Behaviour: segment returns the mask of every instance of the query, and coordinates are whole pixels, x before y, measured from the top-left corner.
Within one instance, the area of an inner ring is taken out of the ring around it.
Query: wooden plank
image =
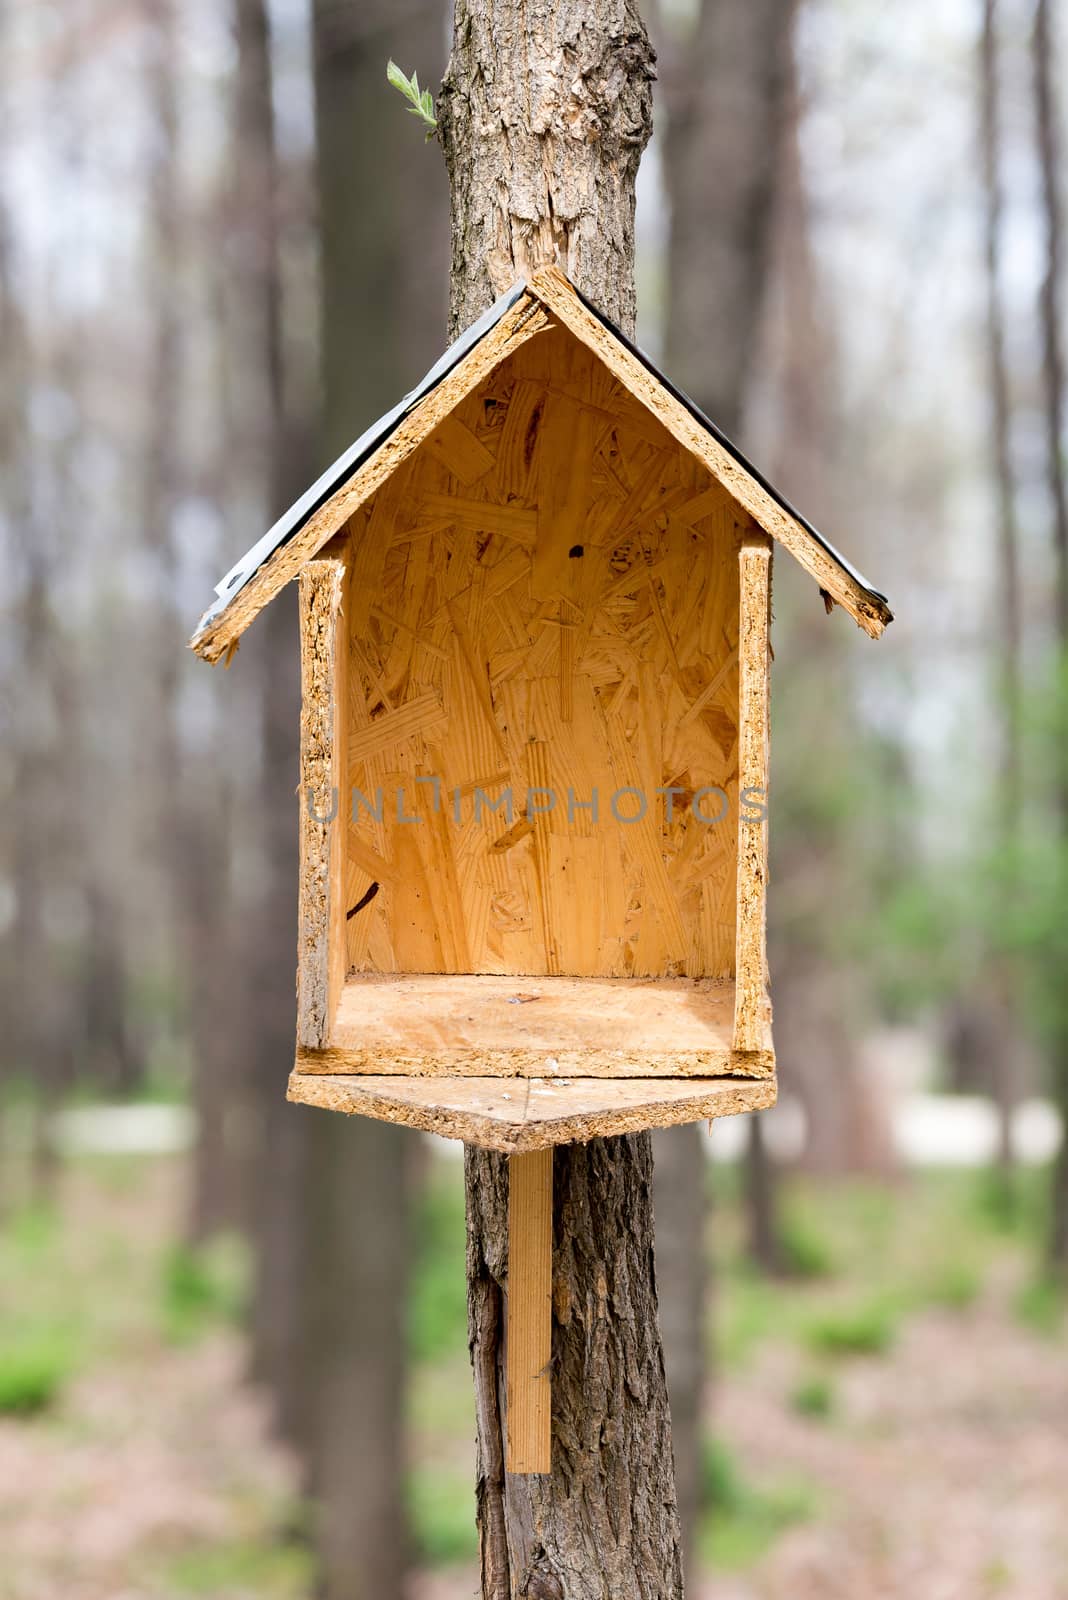
[[[340,621],[346,571],[341,561],[309,561],[300,574],[299,593],[302,703],[300,756],[301,768],[299,861],[298,1002],[298,1042],[306,1048],[322,1048],[331,1041],[333,1021],[345,977],[345,915],[344,848],[346,813],[342,797],[345,785],[346,667],[348,654]]]
[[[348,1114],[366,1115],[510,1154],[764,1109],[776,1103],[776,1079],[715,1078],[688,1080],[575,1081],[568,1083],[520,1082],[489,1078],[443,1078],[368,1076],[313,1076],[294,1071],[289,1080],[288,1100]]]
[[[413,410],[395,431],[295,535],[273,553],[218,617],[192,637],[191,646],[202,659],[215,663],[224,657],[262,608],[277,594],[348,520],[380,488],[444,418],[509,355],[548,326],[550,320],[536,300],[525,294]]]
[[[513,1474],[548,1474],[551,1470],[551,1400],[553,1155],[550,1147],[512,1156],[509,1160],[508,1259],[506,1352],[507,1439],[506,1470]]]
[[[311,1074],[616,1078],[674,1076],[709,1077],[738,1072],[748,1076],[771,1076],[775,1064],[769,1027],[763,1027],[760,1047],[739,1063],[732,1052],[736,986],[730,980],[545,977],[533,978],[425,972],[419,974],[350,976],[342,992],[329,1049],[312,1046],[297,1065]]]
[[[766,912],[768,860],[768,827],[766,818],[769,748],[769,642],[771,543],[765,534],[753,534],[744,538],[739,555],[740,587],[739,618],[739,811],[736,910],[736,977],[734,1047],[740,1052],[757,1052],[762,1048],[767,1002]],[[765,820],[747,820],[746,791],[755,791],[765,808]]]
[[[564,275],[550,266],[533,275],[529,287],[560,320],[597,355],[615,376],[727,490],[736,503],[787,549],[818,584],[842,605],[869,636],[877,640],[892,617],[888,606],[865,590],[730,452],[718,442],[627,348],[585,307]]]

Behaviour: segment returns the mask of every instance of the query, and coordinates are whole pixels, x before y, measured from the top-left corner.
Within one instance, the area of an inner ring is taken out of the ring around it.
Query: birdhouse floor
[[[741,1053],[732,1048],[736,985],[730,979],[648,979],[450,974],[368,975],[350,977],[342,990],[329,1048],[299,1051],[297,1073],[495,1077],[640,1079],[719,1076],[733,1073],[752,1078],[772,1076],[774,1068],[770,1023],[764,1022],[762,1050]]]
[[[735,988],[731,980],[586,978],[408,974],[351,976],[342,990],[329,1048],[299,1050],[289,1086],[289,1100],[395,1122],[510,1153],[759,1109],[774,1104],[776,1090],[770,1023],[765,1021],[763,1050],[743,1054],[732,1048]]]
[[[318,1076],[295,1070],[289,1081],[289,1101],[390,1121],[511,1154],[767,1108],[776,1102],[775,1078],[612,1079],[556,1080],[332,1074]]]

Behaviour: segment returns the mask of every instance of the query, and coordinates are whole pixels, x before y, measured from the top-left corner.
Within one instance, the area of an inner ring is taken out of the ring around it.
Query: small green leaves
[[[438,126],[434,111],[433,95],[426,89],[420,90],[417,74],[414,70],[409,80],[402,70],[390,59],[387,65],[387,80],[409,103],[409,113],[418,117],[426,128],[428,140],[434,137]]]

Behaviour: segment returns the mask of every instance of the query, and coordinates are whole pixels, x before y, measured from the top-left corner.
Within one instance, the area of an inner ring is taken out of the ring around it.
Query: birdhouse
[[[353,444],[224,579],[191,644],[208,662],[227,657],[250,622],[291,578],[299,581],[302,687],[297,1051],[290,1100],[380,1118],[529,1158],[512,1166],[512,1299],[543,1308],[522,1327],[522,1372],[509,1355],[511,1467],[547,1471],[547,1318],[552,1145],[769,1107],[776,1094],[766,956],[769,628],[773,547],[780,544],[872,638],[891,620],[887,603],[659,371],[554,268],[515,285],[450,348],[419,386]]]

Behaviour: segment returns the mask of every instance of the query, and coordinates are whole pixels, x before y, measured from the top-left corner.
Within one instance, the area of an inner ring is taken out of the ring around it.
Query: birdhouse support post
[[[772,540],[762,531],[744,533],[739,552],[739,818],[737,852],[736,968],[734,1050],[757,1053],[763,1046],[767,1011],[766,901],[768,866],[767,795],[769,756],[769,642]]]
[[[553,1152],[550,1148],[509,1156],[507,1327],[506,1331],[507,1471],[514,1474],[548,1474],[551,1470],[551,1341],[553,1194]]]
[[[321,1049],[329,1045],[345,974],[344,833],[347,821],[345,743],[348,646],[342,623],[346,568],[339,560],[318,560],[307,563],[299,577],[302,703],[300,753],[298,1016],[298,1040],[303,1048]]]

